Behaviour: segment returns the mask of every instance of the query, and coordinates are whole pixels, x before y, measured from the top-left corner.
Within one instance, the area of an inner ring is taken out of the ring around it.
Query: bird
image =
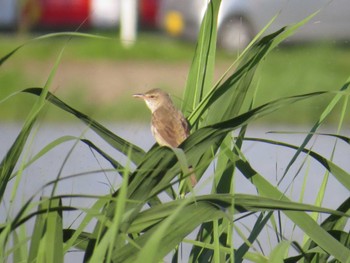
[[[190,134],[190,127],[186,119],[180,110],[177,109],[171,99],[169,94],[164,91],[160,89],[156,88],[157,89],[152,89],[144,93],[138,93],[133,95],[133,97],[143,99],[150,110],[152,114],[151,123],[151,130],[154,137],[157,142],[160,146],[165,146],[173,148],[177,148]],[[192,172],[190,178],[193,187],[197,182],[195,174]],[[189,168],[192,170],[192,167]]]

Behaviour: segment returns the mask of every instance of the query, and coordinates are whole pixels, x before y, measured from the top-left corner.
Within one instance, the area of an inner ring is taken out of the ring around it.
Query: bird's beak
[[[140,93],[136,94],[131,95],[135,98],[139,98],[144,99],[145,97],[145,95]]]

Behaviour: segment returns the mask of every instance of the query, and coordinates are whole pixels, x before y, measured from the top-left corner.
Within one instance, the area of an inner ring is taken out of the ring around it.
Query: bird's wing
[[[177,147],[188,137],[189,133],[188,124],[186,120],[183,116],[182,113],[176,110],[170,113],[161,108],[153,113],[152,118],[152,130],[155,137],[157,141],[160,145],[164,145],[172,147]]]

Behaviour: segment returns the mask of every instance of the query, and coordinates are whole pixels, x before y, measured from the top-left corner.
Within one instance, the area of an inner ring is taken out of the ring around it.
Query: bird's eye
[[[154,97],[155,99],[155,95],[150,95],[149,98],[153,99]]]

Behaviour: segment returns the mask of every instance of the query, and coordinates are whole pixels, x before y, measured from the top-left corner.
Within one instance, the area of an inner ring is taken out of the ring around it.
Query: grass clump
[[[110,192],[100,196],[71,194],[67,195],[56,194],[57,185],[70,178],[61,178],[60,171],[55,179],[42,187],[52,186],[51,194],[38,200],[35,194],[25,202],[14,216],[5,218],[0,227],[1,256],[3,261],[11,257],[17,262],[28,261],[63,262],[65,255],[74,248],[83,251],[83,260],[91,262],[158,262],[170,256],[173,262],[241,262],[246,259],[255,262],[335,262],[347,262],[350,257],[349,236],[345,226],[349,216],[349,199],[344,199],[341,206],[330,209],[321,206],[325,191],[318,192],[318,202],[314,205],[290,199],[279,184],[289,176],[289,170],[302,155],[321,164],[325,173],[340,182],[346,189],[350,189],[349,172],[306,146],[337,105],[341,106],[339,129],[346,115],[349,81],[337,90],[312,92],[278,98],[257,104],[256,92],[252,92],[255,73],[265,57],[287,37],[309,20],[308,19],[264,37],[257,37],[233,64],[235,70],[227,72],[220,81],[214,84],[214,75],[216,51],[216,22],[220,1],[210,1],[203,21],[193,61],[189,73],[182,108],[192,126],[192,135],[177,149],[154,146],[147,152],[115,134],[89,116],[62,101],[48,90],[62,56],[62,50],[44,87],[29,88],[22,91],[38,97],[19,135],[0,164],[0,200],[4,202],[4,196],[12,180],[18,181],[28,166],[62,143],[71,140],[87,146],[97,155],[107,161],[115,176],[121,179],[117,185],[110,188]],[[295,107],[299,101],[309,101],[326,95],[331,97],[300,145],[296,146],[281,142],[246,137],[246,130],[257,120],[283,108]],[[62,137],[50,144],[28,162],[20,157],[26,152],[28,136],[45,107],[52,104],[83,122],[117,152],[127,158],[125,162],[115,158],[94,142],[84,138]],[[272,144],[295,151],[277,185],[269,181],[252,166],[241,148],[248,141]],[[192,189],[182,182],[189,176],[186,172],[188,163],[192,166],[200,183],[206,170],[210,172],[210,191],[200,195],[196,193],[201,184]],[[277,241],[268,253],[255,249],[262,231],[267,229],[273,233]],[[297,242],[283,234],[283,217],[304,233],[304,242]],[[256,194],[237,194],[235,183],[238,174],[257,190]],[[65,226],[65,214],[71,211],[79,211],[77,227]],[[69,201],[78,198],[96,200],[90,207],[73,206]],[[242,227],[249,215],[253,223],[247,234]],[[35,218],[33,231],[19,231]],[[348,143],[350,138],[336,134],[327,134]],[[181,256],[181,247],[188,247],[189,252],[185,259]],[[326,218],[320,221],[318,213],[326,213]],[[233,130],[238,132],[237,137],[232,137]],[[12,57],[7,55],[2,62]],[[87,229],[90,223],[93,230]]]

